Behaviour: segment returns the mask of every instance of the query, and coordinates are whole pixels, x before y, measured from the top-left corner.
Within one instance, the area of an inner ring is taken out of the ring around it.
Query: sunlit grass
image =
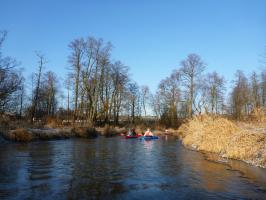
[[[196,117],[188,121],[179,128],[178,133],[179,137],[182,139],[182,143],[186,146],[201,151],[205,151],[217,153],[223,157],[235,159],[242,160],[246,162],[257,166],[266,167],[266,134],[262,132],[253,132],[251,131],[236,125],[237,124],[225,118],[214,116],[209,116],[205,115]]]

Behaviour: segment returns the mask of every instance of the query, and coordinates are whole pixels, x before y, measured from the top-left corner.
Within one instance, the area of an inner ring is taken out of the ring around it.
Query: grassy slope
[[[241,160],[254,165],[266,168],[266,134],[264,125],[262,125],[262,128],[256,128],[247,124],[243,127],[243,123],[238,125],[235,123],[224,118],[219,117],[202,116],[196,117],[190,120],[179,128],[178,133],[179,137],[182,139],[182,143],[186,146],[200,151],[204,151],[216,153],[223,157]]]

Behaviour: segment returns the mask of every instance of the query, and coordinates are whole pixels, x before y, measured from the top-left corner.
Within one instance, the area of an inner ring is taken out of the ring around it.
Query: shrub
[[[265,117],[266,109],[262,107],[258,107],[260,108],[254,108],[251,113],[250,115],[250,119],[253,121],[260,122],[266,121],[266,115]]]
[[[71,131],[73,131],[76,137],[85,138],[94,138],[98,136],[98,133],[96,129],[92,127],[76,127]]]
[[[2,114],[0,114],[0,126],[3,127],[8,127],[10,123],[11,119],[7,116]]]
[[[105,125],[104,129],[103,130],[103,135],[106,137],[112,137],[117,135],[118,133],[116,129],[112,126],[108,125]]]
[[[56,118],[50,117],[49,116],[46,120],[46,124],[45,127],[50,128],[56,128],[61,126],[62,125],[62,121]]]
[[[19,142],[29,142],[33,140],[33,136],[32,133],[23,128],[17,128],[16,130],[12,130],[8,132],[5,136],[6,136],[6,139]]]

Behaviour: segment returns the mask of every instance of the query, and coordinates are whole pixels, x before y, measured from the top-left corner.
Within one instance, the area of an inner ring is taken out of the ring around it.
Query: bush
[[[11,119],[7,116],[2,114],[0,114],[0,127],[8,127],[10,123]]]
[[[266,121],[266,117],[265,112],[266,114],[266,109],[262,107],[258,107],[260,108],[254,108],[251,113],[250,116],[251,121],[262,122]]]
[[[62,121],[56,118],[50,117],[49,116],[46,120],[46,124],[45,127],[50,128],[56,128],[61,126],[62,125]]]
[[[106,137],[112,137],[118,135],[118,132],[117,131],[114,127],[109,125],[105,125],[104,129],[103,130],[103,135]]]
[[[76,127],[72,129],[74,130],[73,131],[76,137],[83,138],[94,138],[98,136],[98,133],[96,129],[92,127]]]
[[[27,131],[28,130],[21,128],[17,128],[19,129],[9,131],[8,133],[4,135],[6,139],[19,142],[29,142],[33,140],[33,136],[31,132]]]

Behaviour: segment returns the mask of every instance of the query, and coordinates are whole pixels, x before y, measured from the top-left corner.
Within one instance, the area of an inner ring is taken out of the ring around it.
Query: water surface
[[[203,154],[185,149],[177,140],[169,138],[163,138],[153,141],[127,140],[119,137],[113,138],[99,138],[90,140],[80,139],[62,140],[42,142],[35,142],[27,144],[0,144],[0,199],[266,199],[266,170],[248,165],[238,161],[229,161],[223,164],[206,160]]]

